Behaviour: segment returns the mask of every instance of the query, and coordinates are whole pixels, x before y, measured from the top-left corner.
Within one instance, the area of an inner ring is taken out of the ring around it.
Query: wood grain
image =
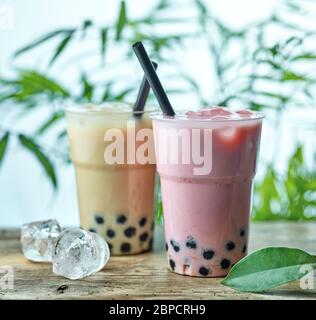
[[[154,247],[154,252],[140,255],[121,257],[113,257],[102,271],[85,279],[72,281],[53,274],[50,264],[33,263],[26,260],[21,253],[19,238],[19,233],[15,230],[0,230],[0,266],[9,265],[14,268],[14,290],[0,290],[0,299],[316,299],[316,280],[315,284],[315,290],[301,290],[298,281],[263,294],[240,293],[219,284],[222,279],[208,278],[193,278],[179,275],[169,272],[166,266],[162,228],[158,227],[155,231],[156,235]],[[316,223],[291,223],[275,222],[271,223],[252,224],[250,239],[250,251],[267,246],[283,246],[298,247],[316,255]]]

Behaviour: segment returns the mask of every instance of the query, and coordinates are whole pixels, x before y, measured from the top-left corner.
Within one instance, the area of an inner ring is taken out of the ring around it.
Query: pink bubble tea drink
[[[249,218],[251,210],[251,199],[253,179],[255,174],[261,132],[262,118],[260,114],[248,111],[231,112],[223,108],[216,107],[195,112],[190,112],[172,117],[165,117],[161,115],[153,115],[153,123],[157,168],[160,175],[164,217],[164,225],[168,265],[170,270],[183,275],[213,277],[225,276],[233,265],[247,254],[247,245],[249,229]],[[176,150],[180,155],[177,160],[174,154]],[[191,155],[188,162],[188,147]],[[203,164],[201,160],[204,156]]]

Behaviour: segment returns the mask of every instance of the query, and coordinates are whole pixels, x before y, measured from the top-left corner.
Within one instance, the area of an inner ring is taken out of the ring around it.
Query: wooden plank
[[[222,279],[202,278],[194,278],[178,275],[168,271],[166,266],[162,228],[158,227],[156,231],[156,239],[153,253],[122,257],[112,257],[107,265],[101,272],[84,279],[73,281],[65,279],[52,273],[50,264],[33,263],[26,260],[21,253],[19,240],[17,231],[0,231],[0,266],[9,265],[14,268],[14,290],[0,290],[0,299],[316,299],[316,290],[300,290],[298,282],[281,287],[264,294],[239,293],[219,284]],[[316,223],[289,223],[277,222],[269,223],[253,224],[251,230],[250,251],[267,246],[289,246],[298,247],[316,254]]]

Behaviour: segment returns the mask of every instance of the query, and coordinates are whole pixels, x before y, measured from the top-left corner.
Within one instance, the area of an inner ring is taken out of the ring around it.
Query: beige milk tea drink
[[[223,108],[216,107],[195,112],[190,112],[172,117],[166,117],[158,115],[153,117],[154,137],[158,172],[161,179],[161,185],[164,216],[164,224],[168,265],[171,270],[182,275],[213,277],[224,276],[236,262],[246,255],[249,229],[249,219],[251,208],[251,201],[252,185],[255,172],[261,132],[262,115],[248,111],[231,112]],[[191,147],[190,163],[166,161],[168,155],[175,150],[182,151],[181,140],[183,145]],[[193,170],[201,167],[201,161],[196,164],[193,160],[200,160],[199,155],[204,155],[204,170]],[[170,129],[169,149],[165,147],[167,142],[163,133]]]
[[[136,158],[134,163],[127,163],[127,155],[133,156],[140,143],[132,136],[128,138],[127,127],[135,125],[135,135],[141,129],[152,129],[152,123],[147,113],[143,112],[134,118],[130,105],[119,103],[109,103],[101,106],[89,105],[66,109],[67,128],[71,152],[71,157],[75,167],[80,215],[80,224],[85,229],[96,232],[105,238],[111,248],[111,253],[115,255],[134,254],[150,250],[152,246],[153,236],[154,210],[155,164],[146,164],[138,163]],[[106,133],[110,138],[116,136],[123,139],[117,150],[112,152],[123,152],[124,163],[108,163],[105,158],[105,150],[115,140],[105,139]],[[128,139],[132,146],[135,142],[135,148],[128,149]]]

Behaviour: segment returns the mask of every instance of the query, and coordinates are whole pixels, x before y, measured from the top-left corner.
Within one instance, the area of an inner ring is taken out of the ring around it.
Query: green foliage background
[[[184,17],[178,14],[176,1],[158,0],[147,14],[136,19],[130,16],[128,8],[133,5],[132,1],[121,1],[118,7],[117,18],[113,24],[97,25],[94,21],[86,20],[79,26],[51,31],[23,47],[14,53],[14,58],[31,53],[38,48],[52,42],[56,45],[50,56],[44,69],[35,69],[15,68],[13,77],[0,76],[0,105],[7,113],[19,111],[22,117],[48,105],[50,116],[30,134],[15,131],[0,122],[0,165],[4,158],[12,139],[16,139],[22,147],[35,156],[54,188],[58,188],[58,172],[56,172],[56,161],[69,162],[65,127],[55,134],[55,147],[49,147],[41,142],[41,137],[56,128],[63,118],[61,107],[64,103],[102,102],[112,100],[132,100],[139,85],[132,80],[123,82],[121,77],[112,75],[101,81],[92,80],[92,72],[80,71],[80,56],[76,62],[78,66],[78,74],[76,84],[70,87],[52,77],[55,64],[74,45],[79,46],[92,38],[98,38],[99,50],[90,54],[99,62],[98,70],[107,75],[107,70],[118,68],[120,64],[114,65],[107,64],[107,54],[120,49],[122,61],[133,64],[134,58],[130,45],[139,40],[144,41],[153,59],[172,68],[170,77],[181,79],[181,84],[174,88],[168,87],[169,95],[192,94],[201,105],[221,105],[226,106],[241,105],[250,109],[273,113],[276,119],[275,128],[279,127],[283,112],[294,106],[307,107],[314,103],[314,94],[315,78],[312,73],[304,70],[312,70],[316,61],[316,51],[308,50],[306,43],[315,42],[315,32],[312,28],[302,27],[299,18],[311,18],[308,10],[309,0],[284,0],[269,17],[238,30],[232,29],[213,14],[211,9],[212,1],[200,0],[190,0],[195,8],[190,17]],[[316,170],[309,170],[304,159],[304,145],[299,144],[289,160],[286,173],[277,172],[274,161],[266,164],[265,175],[255,185],[253,220],[272,220],[281,219],[302,220],[316,218],[305,213],[316,210]],[[206,46],[215,71],[209,76],[215,79],[216,89],[211,96],[205,96],[201,91],[199,83],[184,71],[183,67],[174,59],[173,50],[184,50],[187,41],[202,41]],[[164,28],[169,30],[191,22],[195,27],[191,31],[177,34],[170,32],[163,35],[156,31]],[[268,38],[272,27],[282,31],[285,37],[272,44]],[[229,53],[233,44],[239,46],[236,56],[231,58]],[[160,195],[158,201],[158,217],[162,210]]]

